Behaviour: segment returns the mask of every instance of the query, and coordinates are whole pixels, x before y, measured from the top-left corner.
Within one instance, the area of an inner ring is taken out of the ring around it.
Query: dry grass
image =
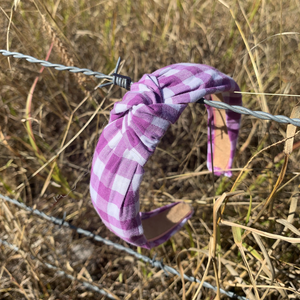
[[[244,92],[274,94],[270,96],[245,94],[243,99],[245,107],[289,116],[299,101],[296,97],[275,96],[278,94],[300,94],[299,57],[299,33],[297,27],[300,10],[299,1],[249,1],[184,1],[178,0],[164,1],[77,1],[15,1],[17,7],[12,7],[12,1],[2,0],[0,4],[0,48],[19,52],[43,59],[49,54],[49,61],[64,64],[72,64],[105,73],[112,71],[119,56],[126,61],[121,72],[136,81],[144,74],[173,63],[190,62],[209,64],[234,77]],[[299,143],[296,135],[293,152],[287,159],[284,153],[284,142],[277,143],[286,137],[286,125],[243,117],[235,168],[239,170],[248,165],[239,178],[236,170],[232,178],[213,178],[206,170],[206,115],[204,107],[191,104],[164,137],[157,150],[146,166],[146,172],[140,193],[142,210],[147,210],[177,200],[192,202],[195,213],[190,223],[173,238],[162,246],[150,251],[138,249],[144,254],[161,258],[167,263],[189,274],[226,289],[253,299],[294,299],[299,297],[300,267],[298,188],[299,183]],[[0,193],[19,200],[46,213],[61,218],[66,212],[66,220],[77,226],[90,230],[119,243],[127,245],[105,228],[91,205],[88,186],[91,160],[99,136],[108,119],[113,103],[121,98],[125,92],[115,86],[108,95],[106,90],[92,91],[99,82],[94,79],[48,69],[20,60],[0,57]],[[121,299],[215,299],[215,292],[176,278],[165,278],[163,273],[114,249],[92,241],[53,225],[1,201],[0,206],[0,238],[16,245],[23,250],[22,254],[1,246],[0,299],[101,299],[101,296],[84,288],[80,283],[59,276],[38,261],[49,262],[75,277],[83,279],[105,288]],[[225,194],[213,205],[215,196],[239,190],[244,193]],[[40,259],[32,261],[30,253]],[[247,229],[251,225],[251,234]]]

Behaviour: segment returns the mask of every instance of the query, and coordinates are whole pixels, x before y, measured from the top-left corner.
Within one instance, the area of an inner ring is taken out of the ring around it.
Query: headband
[[[240,94],[232,92],[240,90],[237,83],[230,77],[211,67],[206,65],[187,63],[169,65],[150,74],[146,74],[137,82],[132,84],[130,91],[125,94],[122,101],[115,104],[110,116],[109,122],[102,132],[95,150],[92,166],[90,184],[90,192],[93,205],[105,225],[113,232],[128,243],[148,249],[160,245],[171,237],[175,232],[179,230],[192,215],[193,211],[188,203],[180,202],[175,203],[147,212],[140,212],[139,189],[144,171],[143,167],[149,158],[153,154],[158,143],[170,125],[175,123],[188,104],[193,103],[204,97],[208,100],[212,99],[234,105],[242,105]],[[241,115],[231,111],[220,110],[207,106],[208,118],[212,128],[211,137],[208,133],[208,141],[212,140],[214,173],[220,175],[232,176],[230,170],[235,152]],[[207,167],[212,170],[211,152],[208,142]]]

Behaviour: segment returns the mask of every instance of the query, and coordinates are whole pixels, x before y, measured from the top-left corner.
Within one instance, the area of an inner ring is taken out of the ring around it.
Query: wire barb
[[[132,81],[130,77],[118,74],[119,67],[120,65],[121,59],[119,56],[116,66],[115,71],[112,75],[112,79],[110,82],[102,84],[96,87],[97,88],[101,88],[105,86],[116,85],[126,89],[126,90],[130,90],[130,87],[132,83]]]
[[[117,85],[121,87],[127,89],[125,90],[130,90],[130,87],[132,82],[130,77],[114,73],[113,74],[113,80],[112,84]]]

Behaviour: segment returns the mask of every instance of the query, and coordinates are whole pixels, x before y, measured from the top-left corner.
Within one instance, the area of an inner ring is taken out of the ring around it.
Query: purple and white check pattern
[[[150,249],[166,241],[177,231],[181,228],[191,215],[184,219],[168,233],[154,241],[148,241],[144,234],[141,220],[154,216],[167,208],[179,204],[174,203],[147,213],[140,212],[139,197],[139,187],[141,183],[144,171],[143,167],[155,150],[157,145],[171,123],[174,124],[188,104],[195,102],[203,97],[211,99],[209,95],[213,94],[222,93],[225,102],[234,105],[241,105],[241,95],[232,93],[240,88],[232,78],[209,66],[189,63],[169,65],[150,74],[146,74],[137,82],[132,85],[130,91],[126,93],[122,101],[115,104],[110,116],[109,124],[103,130],[95,150],[91,171],[90,192],[93,205],[104,223],[110,230],[124,240],[134,245]],[[227,168],[230,170],[235,151],[240,121],[240,115],[230,111],[226,111],[226,118],[231,145],[231,158]],[[211,107],[207,107],[209,120],[213,120],[213,115]],[[211,154],[208,153],[208,166],[211,170]],[[216,174],[222,174],[221,170],[215,170]],[[224,174],[230,176],[230,171]]]

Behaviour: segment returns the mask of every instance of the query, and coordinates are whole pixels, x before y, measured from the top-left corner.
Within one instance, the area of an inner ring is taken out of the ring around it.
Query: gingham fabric
[[[155,150],[157,145],[171,123],[174,124],[189,103],[193,103],[203,97],[210,100],[210,95],[221,93],[225,102],[232,105],[242,105],[240,94],[232,92],[240,89],[232,78],[211,67],[206,65],[187,63],[181,63],[168,66],[158,70],[151,74],[146,74],[137,82],[132,84],[130,91],[125,94],[122,101],[115,104],[110,116],[109,122],[102,132],[94,154],[91,173],[90,192],[93,205],[105,225],[113,232],[128,243],[148,249],[157,246],[170,238],[175,232],[179,230],[192,215],[192,210],[166,233],[150,240],[145,237],[143,226],[143,221],[152,218],[166,210],[180,203],[173,203],[150,212],[140,212],[139,193],[139,187],[141,183],[144,171],[143,167]],[[231,147],[227,170],[231,168],[236,146],[241,115],[230,111],[226,111],[226,120]],[[212,108],[207,106],[208,114],[208,119],[213,125],[214,114]],[[210,147],[208,147],[207,165],[211,171],[211,162]],[[223,172],[215,168],[215,174],[219,175],[223,174],[230,176],[230,171]],[[214,143],[214,128],[212,124],[212,139]]]

